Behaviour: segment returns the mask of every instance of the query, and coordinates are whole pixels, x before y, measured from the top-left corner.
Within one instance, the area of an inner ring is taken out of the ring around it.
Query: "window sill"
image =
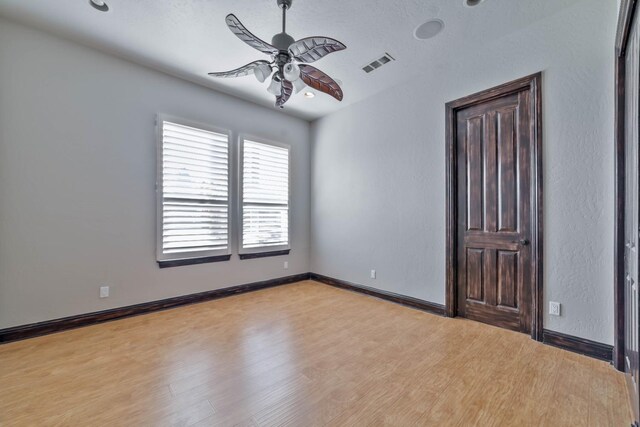
[[[216,262],[229,261],[231,257],[230,253],[229,255],[214,256],[197,258],[175,260],[157,261],[160,268],[165,268],[182,266],[209,263]]]
[[[283,250],[267,252],[255,253],[243,254],[239,254],[240,259],[243,260],[259,258],[279,256],[287,255],[290,253],[290,249],[286,249],[288,250]]]

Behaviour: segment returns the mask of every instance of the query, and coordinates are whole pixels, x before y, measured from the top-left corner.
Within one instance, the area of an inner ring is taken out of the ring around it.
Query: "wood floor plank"
[[[607,364],[532,341],[528,336],[461,319],[449,319],[310,281],[293,284],[55,334],[0,346],[0,426],[64,425],[119,426],[346,426],[376,425],[399,426],[429,425],[448,426],[627,426],[632,422],[624,377]]]

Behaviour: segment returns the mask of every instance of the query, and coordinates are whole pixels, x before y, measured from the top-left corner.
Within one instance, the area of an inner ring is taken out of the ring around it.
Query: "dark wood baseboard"
[[[444,305],[430,302],[416,298],[402,295],[369,287],[314,273],[310,273],[311,279],[328,285],[368,295],[403,305],[418,309],[442,316],[446,315]]]
[[[295,275],[235,286],[209,291],[96,312],[89,313],[4,329],[0,329],[0,344],[16,341],[125,318],[207,301],[258,290],[297,282],[310,279],[324,284],[375,297],[442,316],[445,316],[445,306],[416,298],[377,289],[314,273],[304,273]],[[613,346],[548,330],[543,330],[543,343],[609,362],[612,362]]]
[[[356,292],[365,294],[442,316],[446,315],[445,306],[419,299],[377,289],[314,273],[310,273],[310,279],[329,285]],[[612,362],[613,354],[613,346],[548,330],[543,330],[543,343],[563,349],[581,354],[608,362]]]
[[[546,344],[588,356],[608,362],[612,362],[613,358],[613,346],[557,332],[544,329],[543,332],[543,342]]]
[[[101,311],[89,313],[4,329],[0,330],[0,344],[49,334],[124,318],[206,301],[291,283],[309,279],[309,273],[295,275],[246,284],[182,296]]]

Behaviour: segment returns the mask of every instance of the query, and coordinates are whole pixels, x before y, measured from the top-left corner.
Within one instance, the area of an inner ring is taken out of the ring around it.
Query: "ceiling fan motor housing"
[[[290,45],[294,43],[295,39],[287,33],[283,32],[277,34],[273,36],[271,45],[275,47],[281,52],[287,52]]]

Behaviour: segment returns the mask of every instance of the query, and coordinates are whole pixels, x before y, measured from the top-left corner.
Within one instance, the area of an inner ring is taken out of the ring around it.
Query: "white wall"
[[[308,272],[309,232],[309,126],[307,122],[233,98],[17,24],[0,19],[0,329],[12,326],[294,274]],[[241,131],[292,144],[292,251],[291,256],[240,261],[235,254],[230,262],[161,269],[155,263],[155,148],[154,117],[159,112],[218,126],[237,132]],[[110,285],[112,296],[107,299],[98,299],[99,285]],[[289,262],[289,271],[282,268],[286,258]]]
[[[475,56],[464,58],[453,56],[446,65],[435,67],[428,63],[415,81],[400,86],[314,122],[312,126],[312,200],[311,205],[312,271],[334,277],[443,304],[445,293],[445,102],[543,70],[544,143],[545,299],[563,303],[562,317],[548,317],[545,306],[545,328],[611,344],[613,340],[613,80],[613,51],[617,10],[615,3],[598,0],[584,0],[554,16],[530,26],[485,48]],[[377,280],[369,280],[369,269],[377,269]]]

